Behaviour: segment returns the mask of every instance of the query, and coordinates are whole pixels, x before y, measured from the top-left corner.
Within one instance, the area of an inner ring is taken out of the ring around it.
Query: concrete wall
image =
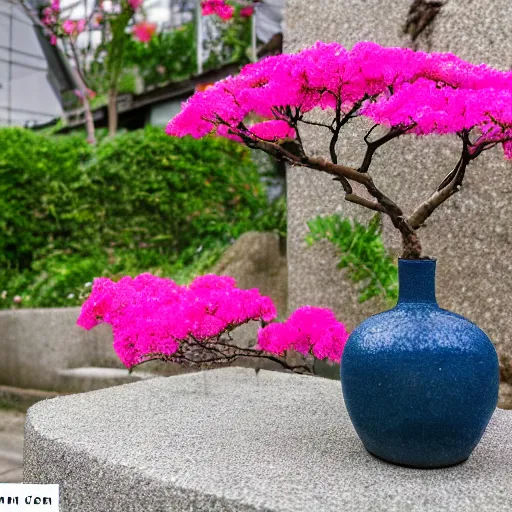
[[[512,163],[504,161],[500,150],[493,150],[471,165],[462,191],[440,208],[420,232],[426,255],[438,258],[438,298],[441,306],[464,315],[486,330],[501,352],[512,354],[512,318],[510,306],[512,295]],[[370,313],[382,307],[373,302],[360,307],[357,303],[357,293],[336,268],[336,258],[331,247],[323,244],[309,249],[304,242],[307,220],[317,215],[336,212],[362,219],[369,216],[362,208],[344,202],[341,187],[317,172],[292,168],[288,171],[289,257],[289,309],[308,303],[333,307],[351,329]],[[350,48],[359,40],[373,40],[383,45],[410,46],[410,40],[402,31],[412,0],[287,0],[285,50],[292,53],[318,40],[337,41]],[[508,0],[449,0],[435,20],[430,41],[420,40],[419,49],[428,49],[429,42],[433,51],[451,51],[475,63],[485,62],[503,69],[511,67],[512,42],[510,28],[512,21],[512,3]],[[438,139],[418,140],[404,138],[391,142],[379,151],[372,167],[376,184],[408,211],[432,191],[457,161],[460,148],[457,140]],[[352,127],[339,143],[340,162],[356,166],[360,165],[365,147],[362,139],[363,125]],[[328,155],[326,141],[313,130],[305,130],[306,146],[315,154]],[[389,247],[398,252],[400,242],[387,223],[384,237]]]
[[[112,335],[110,325],[101,325],[87,332],[75,324],[81,308],[69,308],[4,310],[0,312],[0,401],[16,406],[18,402],[26,403],[33,394],[26,395],[26,391],[18,388],[66,393],[84,392],[136,381],[156,376],[169,376],[198,371],[196,369],[173,363],[153,362],[146,363],[130,374],[119,360],[112,346]],[[236,331],[236,339],[238,344],[245,347],[254,345],[258,324],[254,323],[243,326]],[[237,365],[252,368],[282,370],[278,364],[254,358],[238,360]],[[34,402],[39,396],[36,390]]]
[[[85,367],[100,367],[123,368],[112,347],[112,336],[109,326],[100,326],[91,331],[86,331],[75,325],[81,308],[56,308],[54,309],[29,309],[0,311],[0,345],[1,349],[0,366],[0,384],[18,387],[51,390],[62,390],[59,374],[62,370]]]

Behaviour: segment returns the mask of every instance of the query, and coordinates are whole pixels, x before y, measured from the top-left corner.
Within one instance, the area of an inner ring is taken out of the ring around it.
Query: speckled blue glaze
[[[499,383],[499,371],[497,354],[491,342],[484,332],[464,317],[439,308],[435,295],[435,274],[436,262],[432,260],[399,260],[399,298],[397,306],[389,311],[370,317],[353,331],[346,345],[341,362],[341,377],[344,399],[353,424],[366,449],[375,456],[396,464],[421,468],[447,467],[465,461],[479,442],[497,404]]]

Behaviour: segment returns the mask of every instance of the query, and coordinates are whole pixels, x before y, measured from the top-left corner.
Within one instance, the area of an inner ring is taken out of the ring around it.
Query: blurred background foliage
[[[96,148],[88,145],[83,134],[52,136],[18,128],[0,129],[0,261],[0,307],[54,307],[79,305],[93,278],[100,275],[114,278],[148,272],[186,282],[195,275],[206,272],[218,259],[228,245],[246,231],[273,231],[285,235],[286,221],[284,198],[269,199],[266,182],[248,149],[224,139],[212,138],[202,140],[169,138],[160,128],[148,127],[143,130],[120,134],[114,138],[100,137]]]
[[[155,34],[149,42],[144,43],[127,36],[124,50],[123,70],[120,77],[118,89],[119,94],[128,93],[137,93],[156,87],[185,80],[197,74],[196,22],[189,22],[171,31],[162,31]],[[203,65],[204,72],[233,63],[246,64],[249,60],[249,52],[251,41],[250,20],[246,18],[235,18],[227,24],[212,18],[208,22],[209,33],[205,43],[204,51],[207,58]],[[88,86],[98,95],[91,102],[93,108],[105,105],[107,101],[108,83],[104,60],[100,57],[106,51],[99,45],[95,59],[87,66],[86,73]]]

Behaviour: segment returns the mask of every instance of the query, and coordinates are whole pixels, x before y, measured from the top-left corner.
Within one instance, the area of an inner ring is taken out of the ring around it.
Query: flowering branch
[[[167,133],[173,136],[191,135],[197,138],[212,133],[239,141],[252,148],[259,149],[294,166],[305,167],[332,175],[343,187],[345,200],[387,215],[402,237],[402,257],[410,259],[423,258],[417,231],[437,208],[460,189],[469,163],[487,150],[502,143],[507,158],[512,158],[512,73],[499,71],[483,65],[477,66],[466,62],[451,54],[431,54],[400,48],[385,48],[373,43],[358,43],[350,52],[337,43],[319,43],[296,54],[274,56],[244,67],[239,76],[225,79],[206,91],[194,95],[184,106],[183,111],[168,124]],[[463,139],[463,147],[460,161],[434,193],[407,217],[399,205],[380,189],[369,173],[374,155],[384,145],[402,136],[410,135],[455,134]],[[356,169],[339,163],[336,148],[344,127],[355,117],[362,117],[372,122],[373,126],[365,136],[366,152],[360,167]],[[299,130],[300,122],[329,132],[329,160],[306,153]],[[332,115],[332,123],[318,122],[305,116],[315,110],[321,110]],[[352,183],[362,184],[370,198],[354,194]],[[373,141],[369,137],[377,127],[386,128],[385,134]],[[257,116],[267,120],[250,125],[246,122]],[[478,137],[473,144],[469,139],[474,133]]]
[[[122,362],[131,369],[145,362],[156,360],[179,363],[201,368],[230,364],[242,358],[260,358],[279,364],[284,370],[304,374],[314,373],[310,362],[295,365],[287,363],[286,352],[293,349],[310,359],[313,356],[333,362],[339,362],[348,334],[343,324],[339,323],[331,311],[307,306],[300,308],[284,323],[269,323],[278,315],[271,299],[260,295],[257,289],[247,290],[237,289],[235,279],[211,275],[198,277],[188,286],[179,286],[171,280],[156,277],[149,274],[143,274],[133,279],[127,276],[116,283],[104,278],[96,279],[90,296],[84,304],[77,324],[88,330],[101,323],[112,324],[115,350]],[[234,329],[251,321],[260,321],[264,326],[258,331],[258,343],[255,347],[241,348],[232,342],[231,333]]]
[[[40,26],[49,38],[51,44],[55,45],[60,40],[74,66],[78,79],[79,90],[75,93],[82,103],[89,142],[94,144],[96,140],[93,119],[89,99],[95,95],[88,87],[88,67],[91,59],[86,57],[92,46],[92,31],[102,27],[102,42],[95,52],[93,58],[97,59],[100,50],[106,50],[103,61],[105,64],[108,89],[108,118],[110,135],[115,135],[117,128],[117,91],[123,68],[124,52],[129,27],[133,24],[133,35],[142,42],[149,42],[156,29],[156,25],[145,22],[134,24],[134,20],[140,16],[143,0],[116,0],[108,3],[98,0],[88,3],[84,1],[84,17],[79,19],[70,19],[68,12],[75,6],[69,6],[65,9],[61,8],[60,0],[48,0],[36,10],[25,0],[20,0],[22,7],[36,25]],[[80,35],[89,32],[89,45],[80,52],[77,42]]]
[[[35,25],[41,27],[48,36],[52,45],[56,45],[59,38],[65,38],[68,43],[71,50],[71,55],[69,56],[74,63],[78,77],[79,97],[83,105],[87,135],[87,139],[90,144],[95,144],[96,142],[94,123],[89,101],[89,91],[86,80],[76,47],[76,37],[85,30],[89,21],[90,20],[84,19],[73,21],[69,19],[61,20],[61,11],[60,0],[52,0],[47,6],[42,9],[42,18],[40,19],[35,13],[30,5],[24,0],[20,0],[20,5]]]
[[[235,363],[241,359],[252,359],[256,358],[270,361],[279,364],[283,370],[300,374],[314,374],[312,364],[294,365],[289,364],[285,358],[274,355],[273,354],[252,348],[241,348],[218,336],[217,338],[211,341],[201,342],[198,340],[189,341],[185,340],[181,342],[180,347],[177,352],[170,356],[162,354],[148,354],[146,359],[130,369],[150,361],[159,361],[180,364],[203,370]]]

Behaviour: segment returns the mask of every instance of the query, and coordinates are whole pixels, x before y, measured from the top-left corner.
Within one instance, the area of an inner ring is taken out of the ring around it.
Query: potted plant
[[[202,137],[212,133],[239,141],[249,147],[263,151],[294,166],[304,167],[331,175],[347,201],[389,217],[402,238],[402,253],[399,262],[399,300],[395,308],[370,318],[353,331],[346,343],[346,331],[329,310],[305,307],[296,311],[285,324],[272,323],[259,331],[258,342],[261,353],[282,355],[290,348],[334,361],[341,357],[341,380],[346,406],[358,434],[369,453],[393,463],[424,468],[452,466],[467,459],[479,441],[497,404],[499,380],[498,360],[493,345],[483,331],[463,317],[439,308],[435,296],[435,260],[423,255],[418,232],[430,215],[461,188],[469,165],[485,151],[501,143],[507,158],[512,158],[512,74],[468,63],[451,54],[430,54],[399,48],[385,48],[370,42],[358,43],[350,52],[337,44],[319,43],[296,54],[271,57],[245,67],[238,76],[228,78],[195,95],[184,104],[182,112],[167,126],[168,135]],[[461,149],[459,160],[434,192],[408,216],[379,186],[370,173],[373,156],[378,149],[398,137],[433,135],[459,137]],[[367,118],[369,128],[364,138],[367,150],[358,169],[338,162],[337,144],[344,130],[355,118]],[[307,153],[300,129],[307,124],[324,133],[329,146],[329,159]],[[213,329],[212,334],[226,333],[239,323],[258,318],[268,322],[276,315],[254,311]],[[146,359],[138,352],[133,363]],[[223,301],[216,297],[214,311]],[[246,300],[240,295],[234,303]]]

